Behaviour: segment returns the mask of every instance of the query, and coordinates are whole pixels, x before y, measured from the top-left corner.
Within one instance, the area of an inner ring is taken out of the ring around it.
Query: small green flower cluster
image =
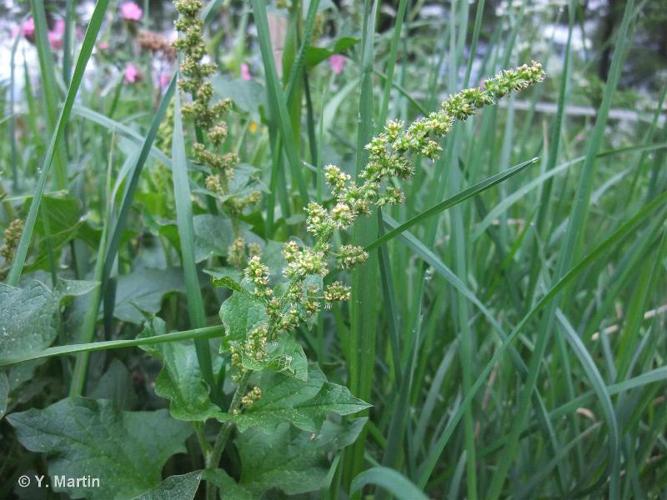
[[[210,173],[205,180],[205,189],[222,197],[227,212],[236,215],[242,213],[245,208],[257,204],[261,198],[261,191],[255,190],[239,195],[230,195],[229,188],[239,161],[238,155],[233,152],[222,152],[223,144],[228,135],[228,125],[222,120],[232,105],[229,98],[213,102],[214,91],[210,78],[216,71],[216,65],[204,62],[206,51],[203,35],[203,22],[199,15],[203,6],[202,0],[175,0],[174,4],[179,16],[175,24],[176,29],[180,35],[174,46],[179,50],[183,57],[180,67],[179,89],[192,95],[192,101],[184,105],[182,109],[184,115],[192,118],[195,124],[204,135],[205,142],[194,142],[193,153],[196,160],[210,169]],[[240,269],[246,262],[246,241],[240,237],[238,225],[234,223],[234,231],[236,238],[229,249],[229,264]],[[257,252],[248,245],[248,250],[251,255]]]
[[[4,231],[4,239],[3,243],[0,247],[0,255],[4,260],[5,264],[10,264],[14,258],[15,252],[22,234],[24,224],[22,219],[14,219]],[[0,269],[0,278],[4,278],[2,271]]]
[[[231,106],[231,100],[225,99],[212,103],[214,90],[209,77],[217,71],[215,65],[203,62],[206,52],[203,36],[203,22],[199,16],[202,5],[202,0],[175,0],[174,4],[179,16],[175,23],[175,27],[180,34],[174,45],[183,55],[180,71],[182,76],[179,80],[180,89],[191,94],[193,101],[183,106],[184,115],[191,117],[195,123],[205,134],[211,145],[211,149],[201,142],[194,144],[193,150],[196,160],[212,169],[213,174],[206,181],[207,189],[222,195],[226,190],[229,179],[233,176],[233,171],[239,160],[235,153],[220,153],[219,150],[228,133],[227,125],[222,119]]]
[[[255,242],[249,243],[241,236],[239,236],[228,246],[227,253],[227,263],[233,267],[241,270],[247,264],[247,257],[253,257],[261,255],[262,250],[259,244]]]
[[[542,80],[544,73],[540,64],[535,62],[512,70],[503,71],[478,88],[466,89],[446,99],[438,111],[416,120],[407,127],[399,121],[389,121],[382,132],[373,138],[366,147],[369,152],[369,161],[360,175],[361,184],[355,183],[350,176],[334,165],[325,166],[324,175],[333,197],[330,209],[312,201],[306,208],[306,228],[315,240],[313,247],[299,245],[296,241],[289,241],[282,246],[286,264],[281,273],[287,282],[276,285],[275,292],[270,283],[270,270],[257,254],[250,258],[245,269],[245,275],[256,298],[264,303],[268,314],[268,324],[263,324],[250,332],[244,345],[232,352],[232,364],[239,367],[242,354],[257,360],[263,356],[265,345],[279,333],[293,331],[299,324],[312,318],[319,312],[322,303],[328,308],[333,302],[350,300],[350,288],[338,281],[322,286],[323,280],[329,273],[329,261],[333,259],[340,268],[349,269],[366,261],[369,256],[362,247],[346,244],[334,249],[330,244],[335,231],[348,228],[360,215],[369,214],[373,208],[402,202],[404,198],[402,191],[391,183],[394,178],[407,179],[413,174],[413,154],[435,159],[441,151],[439,142],[451,129],[456,120],[465,120],[481,108],[512,92],[521,90]]]
[[[257,386],[255,386],[247,392],[241,399],[241,408],[248,408],[254,405],[262,396],[262,390]],[[232,412],[236,415],[240,414],[240,409],[237,409]]]
[[[163,151],[167,151],[171,150],[174,127],[174,106],[172,101],[167,108],[165,116],[159,126],[156,138],[156,144],[158,148]]]
[[[441,151],[439,142],[451,129],[455,121],[467,119],[479,109],[490,104],[512,92],[522,90],[544,79],[544,71],[539,63],[534,62],[515,69],[503,71],[477,88],[466,89],[450,97],[443,102],[439,110],[416,120],[406,128],[401,121],[388,121],[383,132],[374,137],[366,147],[369,153],[368,164],[359,177],[363,182],[359,185],[351,180],[350,176],[333,165],[325,166],[325,178],[331,189],[335,202],[329,211],[317,203],[310,203],[307,209],[307,230],[318,240],[327,240],[334,230],[347,228],[361,215],[370,213],[373,207],[403,203],[404,193],[397,187],[390,184],[393,178],[408,179],[414,171],[411,155],[418,155],[435,160]]]

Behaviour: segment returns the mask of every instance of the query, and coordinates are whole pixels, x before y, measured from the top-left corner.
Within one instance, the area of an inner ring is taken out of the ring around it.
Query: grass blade
[[[193,216],[191,202],[191,194],[188,175],[188,164],[185,151],[184,133],[182,124],[180,98],[179,93],[176,92],[174,107],[174,127],[172,139],[172,173],[177,223],[181,249],[181,256],[186,286],[188,311],[191,325],[198,329],[206,326],[206,316],[195,261]],[[207,339],[196,339],[195,344],[198,361],[203,374],[214,394],[218,393],[214,378],[210,349]]]
[[[376,252],[371,252],[367,264],[352,272],[352,300],[350,304],[350,321],[351,325],[349,339],[349,389],[358,397],[368,401],[371,396],[374,371],[374,364],[367,361],[375,359],[377,321],[377,283],[378,258]],[[373,132],[373,89],[372,85],[375,23],[378,5],[377,1],[366,0],[363,7],[364,19],[362,34],[361,61],[361,91],[359,109],[359,125],[357,133],[357,139],[355,175],[358,177],[366,165],[368,156],[365,146],[371,139]],[[362,432],[356,443],[347,451],[344,466],[344,477],[348,482],[363,469],[366,435],[366,430]],[[372,217],[357,222],[353,230],[354,241],[362,244],[366,243],[370,235],[376,235],[378,231],[376,219]]]
[[[538,161],[538,157],[521,163],[503,172],[491,176],[445,200],[414,216],[407,221],[395,227],[365,247],[368,252],[399,235],[416,224],[426,219],[458,204],[513,176]]]
[[[145,138],[131,175],[126,187],[116,222],[112,231],[109,246],[106,252],[102,284],[103,290],[108,280],[118,251],[121,235],[126,223],[129,212],[140,176],[158,131],[159,126],[163,119],[170,101],[174,93],[176,85],[176,73],[172,78],[163,96],[157,111],[152,120],[148,133]]]
[[[51,49],[47,37],[48,29],[43,0],[31,0],[31,8],[35,25],[35,43],[37,48],[40,71],[48,124],[50,129],[55,129],[57,121],[57,110],[59,98],[57,90],[55,66]],[[67,185],[67,172],[63,144],[59,142],[56,146],[54,164],[55,162],[55,189],[64,189]]]
[[[566,238],[560,251],[555,279],[562,277],[570,267],[578,252],[589,208],[589,202],[592,189],[597,154],[600,149],[612,98],[619,80],[625,54],[630,21],[634,14],[634,0],[629,0],[626,5],[621,26],[617,34],[617,40],[608,81],[605,87],[602,103],[597,115],[596,123],[587,146],[586,156],[576,193],[575,203],[572,210]],[[521,392],[518,411],[512,427],[510,441],[499,459],[499,465],[494,473],[486,496],[492,500],[497,500],[500,496],[510,468],[517,451],[519,437],[524,428],[528,417],[530,396],[537,382],[538,372],[549,342],[554,313],[559,304],[558,298],[549,307],[541,324],[535,348],[529,367],[529,376]],[[618,499],[617,481],[611,480],[609,493],[612,500]]]
[[[110,133],[117,132],[138,144],[142,144],[145,138],[129,127],[97,112],[89,108],[79,105],[75,105],[73,109],[73,114],[79,116],[99,125],[106,128]],[[150,154],[154,159],[159,161],[168,167],[171,167],[171,159],[155,146],[151,146]]]
[[[9,366],[28,361],[72,354],[94,352],[111,349],[121,349],[172,342],[178,342],[193,339],[209,339],[222,336],[225,333],[222,324],[208,327],[164,334],[159,336],[122,340],[118,340],[94,342],[51,347],[41,351],[30,353],[15,357],[7,358],[0,358],[0,366]]]
[[[98,0],[89,23],[77,61],[74,73],[70,82],[64,103],[59,116],[48,148],[42,162],[40,173],[23,231],[7,281],[9,285],[15,286],[18,282],[26,260],[40,205],[57,148],[60,147],[66,126],[69,120],[74,102],[83,77],[86,66],[91,54],[104,17],[109,0]]]
[[[560,323],[566,339],[579,360],[592,386],[595,393],[600,401],[607,424],[609,428],[609,449],[611,470],[610,481],[618,481],[620,469],[620,442],[619,427],[613,405],[605,384],[590,354],[574,329],[566,317],[561,310],[556,310],[556,316]],[[618,489],[618,483],[613,487]]]
[[[487,379],[488,375],[514,340],[523,329],[537,314],[542,309],[553,302],[558,295],[577,278],[594,262],[603,256],[612,248],[624,240],[638,228],[646,222],[647,218],[655,212],[659,212],[657,216],[664,216],[665,211],[661,208],[667,201],[667,191],[644,206],[644,207],[629,220],[623,224],[606,239],[597,246],[585,257],[554,284],[544,296],[531,309],[514,328],[505,341],[497,348],[492,357],[483,369],[461,404],[452,415],[446,427],[437,439],[428,456],[420,467],[418,485],[425,486],[454,430],[463,415],[466,407],[470,405],[472,399]]]
[[[428,498],[424,493],[411,482],[401,474],[393,469],[378,466],[367,470],[356,476],[352,481],[350,494],[358,492],[366,485],[374,485],[379,486],[385,489],[400,500],[427,500]]]
[[[295,137],[291,123],[286,100],[283,90],[277,75],[271,44],[266,8],[264,0],[251,0],[255,18],[266,77],[269,102],[272,117],[277,120],[282,139],[282,143],[291,167],[291,172],[295,179],[303,204],[308,202],[308,194],[306,184],[302,172],[302,167],[295,142],[300,138]]]

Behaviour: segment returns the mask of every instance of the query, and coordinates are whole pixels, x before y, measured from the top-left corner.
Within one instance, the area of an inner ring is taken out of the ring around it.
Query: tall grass
[[[545,87],[521,96],[530,109],[520,109],[512,99],[452,128],[438,161],[419,160],[404,204],[376,210],[339,239],[366,247],[369,261],[344,277],[351,283],[351,303],[332,307],[316,324],[299,329],[299,341],[330,377],[373,406],[363,414],[369,419],[356,441],[332,461],[329,487],[314,496],[325,498],[361,498],[365,494],[403,498],[658,498],[667,487],[665,330],[667,178],[665,168],[664,90],[656,99],[660,106],[648,123],[634,122],[632,131],[619,131],[609,112],[615,106],[635,27],[645,3],[628,0],[612,42],[613,56],[592,122],[568,113],[587,63],[573,47],[573,35],[581,28],[577,1],[566,7],[567,38]],[[42,208],[50,180],[55,191],[82,198],[96,243],[87,249],[83,231],[72,237],[71,249],[54,248],[45,267],[55,282],[75,271],[97,283],[76,336],[61,327],[56,346],[0,360],[0,366],[59,357],[65,395],[86,395],[98,373],[90,369],[90,352],[123,358],[121,349],[194,339],[199,366],[216,403],[229,402],[228,378],[215,353],[223,333],[216,312],[227,296],[204,282],[202,268],[216,275],[225,257],[197,258],[196,217],[213,213],[198,170],[189,160],[183,105],[174,76],[160,98],[142,96],[138,106],[119,89],[100,98],[80,86],[109,5],[98,1],[80,47],[72,47],[73,2],[67,1],[67,34],[61,69],[50,55],[43,1],[30,1],[36,22],[41,101],[27,108],[26,124],[41,122],[51,139],[36,169],[35,158],[15,167],[37,145],[18,141],[14,117],[0,123],[12,140],[2,151],[4,161],[0,217],[4,224],[26,205],[25,224],[6,282],[15,288],[32,269],[30,258],[46,235],[37,232],[38,218],[50,221]],[[267,3],[261,0],[239,7],[256,28],[256,56],[266,108],[258,116],[235,115],[231,135],[243,160],[256,166],[267,189],[261,209],[238,217],[263,242],[307,237],[298,216],[310,200],[326,200],[322,165],[335,160],[354,179],[368,163],[366,146],[392,117],[408,121],[436,110],[444,96],[480,83],[502,69],[531,58],[530,42],[554,43],[523,27],[531,13],[522,2],[504,22],[486,28],[489,5],[454,0],[446,5],[447,15],[422,19],[422,2],[399,1],[392,10],[379,0],[357,2],[343,24],[334,16],[333,23],[357,36],[342,75],[331,75],[326,64],[310,64],[320,10],[327,2],[294,2],[287,12],[290,43],[281,62],[275,59]],[[153,255],[140,242],[142,233],[151,234],[167,267],[182,267],[185,298],[164,297],[160,310],[172,333],[139,338],[137,328],[114,317],[116,279],[140,269]],[[225,423],[211,452],[205,427],[197,428],[206,466],[216,467],[233,429]],[[170,108],[171,148],[155,143]],[[215,27],[215,13],[231,2],[214,2],[203,17]],[[167,166],[168,190],[152,192],[160,182],[159,165]],[[556,114],[540,113],[538,99],[555,102]],[[238,458],[228,445],[224,465],[238,467]],[[247,131],[261,115],[265,124],[253,135]],[[56,81],[62,79],[67,90],[62,100]]]

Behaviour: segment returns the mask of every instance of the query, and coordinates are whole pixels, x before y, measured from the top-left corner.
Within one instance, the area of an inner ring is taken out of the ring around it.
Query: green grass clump
[[[157,12],[149,2],[114,5],[100,0],[85,23],[69,0],[61,11],[34,0],[17,21],[0,147],[0,437],[7,452],[0,461],[0,497],[25,496],[25,482],[45,475],[51,491],[75,498],[550,498],[660,498],[667,486],[665,296],[667,190],[664,85],[652,74],[640,89],[628,75],[644,66],[636,57],[653,3],[629,1],[607,18],[571,1],[567,6],[508,4],[495,14],[487,3],[357,2],[353,3],[178,0]],[[175,22],[176,39],[171,50],[163,37]],[[19,54],[33,52],[36,64],[20,63]],[[146,40],[157,37],[163,50],[151,50]],[[59,477],[100,479],[61,482]]]

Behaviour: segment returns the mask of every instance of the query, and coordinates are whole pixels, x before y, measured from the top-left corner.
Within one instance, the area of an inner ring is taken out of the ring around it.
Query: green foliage
[[[0,283],[0,322],[2,335],[0,337],[0,348],[4,356],[15,356],[31,352],[37,352],[49,346],[57,336],[59,320],[58,316],[60,300],[59,296],[51,291],[44,283],[33,281],[23,288],[16,288]]]
[[[221,412],[220,408],[210,401],[209,388],[202,376],[197,357],[194,340],[183,341],[144,347],[145,350],[162,361],[163,367],[155,382],[155,393],[170,401],[170,413],[175,419],[190,421],[205,421]],[[166,334],[164,321],[155,317],[150,323],[146,323],[139,339]]]
[[[235,108],[250,114],[253,118],[258,120],[260,116],[260,108],[266,108],[266,96],[265,91],[261,83],[255,80],[246,81],[241,79],[234,78],[234,79],[220,75],[216,75],[212,82],[215,90],[220,97],[230,99],[234,104]]]
[[[56,252],[73,239],[77,237],[89,244],[91,247],[95,247],[98,241],[94,234],[87,225],[81,211],[80,202],[74,198],[69,196],[58,197],[54,196],[44,196],[40,210],[40,214],[35,229],[36,236],[41,237],[35,260],[30,264],[29,269],[48,269],[49,252]]]
[[[224,217],[207,214],[203,214],[193,217],[195,262],[201,262],[213,256],[226,256],[229,248],[233,240],[232,235],[232,225],[229,219]]]
[[[102,374],[89,394],[92,399],[104,399],[109,400],[119,409],[129,410],[136,407],[138,402],[138,398],[132,380],[132,375],[125,365],[119,359],[114,359],[106,371]]]
[[[196,471],[181,475],[171,476],[165,479],[155,488],[138,496],[136,500],[190,500],[194,499],[199,486],[202,475],[202,471]]]
[[[308,47],[305,54],[305,64],[309,67],[313,67],[328,59],[330,57],[335,54],[342,54],[353,47],[359,42],[359,38],[347,36],[338,38],[328,47]]]
[[[81,20],[72,0],[59,7],[34,0],[15,9],[34,17],[35,34],[18,25],[12,48],[0,140],[0,442],[0,499],[45,492],[17,487],[17,477],[35,472],[54,474],[99,476],[102,487],[65,488],[62,497],[251,499],[320,498],[654,498],[666,488],[665,439],[665,276],[667,195],[664,74],[637,74],[661,44],[654,32],[656,2],[627,2],[594,11],[586,5],[514,2],[383,2],[175,0],[173,7],[137,1],[139,20],[107,10],[107,1],[97,1],[83,41],[75,36]],[[176,47],[165,35],[176,23]]]
[[[9,381],[7,376],[4,372],[0,372],[0,419],[2,419],[7,411],[9,391],[10,390]]]
[[[99,487],[75,487],[53,488],[67,493],[74,498],[130,498],[155,487],[160,483],[162,466],[174,454],[186,451],[183,444],[192,431],[189,425],[171,420],[165,410],[150,412],[123,412],[116,409],[107,401],[98,401],[73,398],[62,400],[42,410],[33,409],[8,416],[7,420],[16,430],[19,441],[29,450],[46,454],[48,460],[50,477],[61,475],[68,477],[92,477],[101,479]]]
[[[321,370],[312,364],[308,371],[308,379],[304,380],[283,374],[264,371],[256,378],[251,378],[251,382],[262,390],[262,397],[237,414],[223,415],[222,419],[233,421],[242,433],[252,427],[259,427],[268,431],[275,428],[285,421],[307,432],[318,432],[329,413],[343,416],[353,414],[368,408],[368,404],[352,396],[346,387],[328,382]]]
[[[263,356],[259,359],[242,350],[241,355],[241,368],[250,371],[258,371],[267,370],[287,375],[303,381],[307,381],[309,377],[308,360],[301,344],[296,340],[292,334],[280,335],[277,339],[268,342],[264,348]]]
[[[220,309],[220,318],[225,329],[226,337],[229,341],[240,341],[245,340],[247,335],[253,327],[266,321],[268,317],[265,306],[261,301],[244,291],[236,291],[223,303]]]
[[[20,289],[0,283],[0,331],[0,350],[5,358],[16,357],[39,352],[49,346],[57,338],[60,321],[60,308],[64,299],[75,296],[83,295],[91,291],[98,284],[90,282],[67,280],[57,283],[57,287],[52,290],[41,281],[29,280]]]
[[[163,297],[170,293],[177,292],[186,292],[181,268],[154,269],[144,268],[119,277],[116,290],[114,314],[120,320],[142,325],[147,315],[154,315],[160,311]]]
[[[239,485],[256,494],[275,488],[279,489],[287,494],[294,495],[328,488],[328,464],[326,458],[327,454],[339,450],[355,441],[364,423],[362,418],[343,426],[326,421],[320,431],[313,433],[301,432],[284,423],[267,431],[257,427],[242,433],[237,440],[243,470]]]
[[[399,500],[425,500],[428,498],[413,484],[407,479],[395,470],[384,467],[373,467],[363,472],[354,478],[351,487],[352,493],[362,490],[364,486],[371,484],[377,485],[390,492]]]
[[[257,497],[248,490],[240,485],[222,469],[217,469],[213,470],[204,470],[204,478],[216,486],[220,491],[220,498],[224,500],[253,500]]]

